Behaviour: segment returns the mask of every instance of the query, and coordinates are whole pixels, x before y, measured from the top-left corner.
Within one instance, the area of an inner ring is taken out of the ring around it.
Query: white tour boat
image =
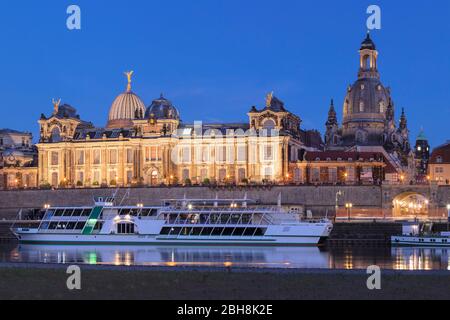
[[[237,200],[202,199],[198,200],[165,200],[161,207],[146,207],[142,205],[130,206],[115,206],[113,197],[95,198],[95,205],[91,207],[48,207],[38,225],[30,228],[15,224],[11,229],[21,243],[39,244],[134,245],[241,245],[253,246],[258,245],[271,246],[319,246],[330,235],[333,225],[328,219],[316,220],[304,220],[297,214],[286,212],[280,206],[270,207],[257,206],[253,201],[247,199]]]
[[[450,247],[450,232],[443,232],[436,234],[432,232],[433,223],[425,223],[419,231],[420,226],[417,224],[403,226],[403,235],[395,236],[391,236],[391,245],[395,247],[396,246],[424,247]]]

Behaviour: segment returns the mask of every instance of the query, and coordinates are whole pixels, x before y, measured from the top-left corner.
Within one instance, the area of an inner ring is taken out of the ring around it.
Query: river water
[[[0,262],[77,264],[139,266],[162,266],[221,267],[225,266],[242,267],[268,268],[335,269],[365,269],[371,265],[377,265],[383,269],[398,270],[450,270],[449,249],[399,248],[330,248],[264,247],[203,247],[181,246],[64,246],[42,245],[24,245],[9,244],[0,246]]]

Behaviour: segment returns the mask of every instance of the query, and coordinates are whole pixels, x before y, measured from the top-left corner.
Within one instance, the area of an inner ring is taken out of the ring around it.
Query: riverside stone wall
[[[295,205],[304,206],[306,210],[311,210],[316,214],[321,214],[333,212],[336,204],[336,195],[338,191],[342,191],[343,195],[338,197],[338,204],[341,208],[348,202],[353,203],[355,214],[358,210],[372,212],[377,211],[384,212],[388,217],[391,211],[393,199],[400,194],[407,192],[418,192],[430,199],[430,211],[439,211],[441,215],[445,210],[446,203],[450,203],[450,187],[423,186],[293,186],[276,186],[272,187],[214,188],[205,187],[137,188],[129,189],[129,196],[123,200],[123,204],[134,205],[141,202],[147,205],[160,205],[162,199],[170,199],[186,197],[192,199],[215,198],[217,194],[220,199],[243,198],[246,193],[248,198],[270,205],[276,204],[280,193],[283,205]],[[0,219],[15,217],[14,216],[19,208],[40,208],[47,203],[53,206],[81,206],[91,205],[94,196],[112,195],[115,189],[62,189],[55,190],[0,191]],[[116,197],[119,202],[127,191],[127,189],[120,189]]]

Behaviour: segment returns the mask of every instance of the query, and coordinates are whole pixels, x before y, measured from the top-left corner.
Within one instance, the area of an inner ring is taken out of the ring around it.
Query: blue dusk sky
[[[127,87],[123,71],[135,70],[133,89],[148,106],[161,92],[179,108],[183,121],[226,122],[247,121],[247,113],[252,105],[263,106],[266,94],[271,91],[286,104],[286,108],[302,117],[302,128],[324,130],[330,99],[334,97],[341,121],[342,106],[347,86],[355,81],[358,68],[358,50],[366,32],[367,7],[374,3],[382,8],[382,29],[371,32],[379,53],[379,68],[384,85],[391,87],[398,119],[403,106],[406,110],[413,143],[422,126],[433,147],[449,139],[450,101],[450,0],[418,1],[366,1],[344,0],[340,1],[258,0],[180,0],[118,1],[92,0],[5,1],[0,7],[1,73],[0,81],[1,109],[0,127],[31,131],[37,141],[38,129],[37,121],[41,113],[48,115],[52,112],[51,98],[59,98],[77,108],[82,118],[100,126],[105,125],[111,102]],[[66,8],[73,3],[81,7],[82,30],[70,32],[66,27]]]

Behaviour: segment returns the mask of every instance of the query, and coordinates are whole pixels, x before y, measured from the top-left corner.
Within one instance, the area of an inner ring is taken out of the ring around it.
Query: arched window
[[[365,106],[364,101],[360,101],[359,107],[360,111],[360,112],[364,112],[365,110]]]
[[[57,172],[53,172],[51,175],[51,184],[53,187],[57,187],[58,185],[58,174]]]
[[[158,182],[158,172],[155,170],[151,172],[151,185],[156,185]]]
[[[182,176],[183,182],[184,182],[190,178],[190,173],[189,169],[183,169],[182,172]]]
[[[243,180],[246,179],[246,170],[243,168],[239,168],[238,171],[238,178],[239,182],[243,183],[241,182],[245,181]]]
[[[359,131],[359,132],[356,133],[356,140],[359,144],[360,143],[364,142],[364,133]]]
[[[363,69],[367,71],[369,71],[371,68],[371,57],[368,55],[363,58]]]
[[[61,140],[60,129],[58,127],[54,127],[51,132],[51,141],[54,142],[60,142]]]
[[[380,101],[379,103],[379,107],[380,113],[385,113],[386,111],[386,107],[384,101]]]
[[[274,129],[276,125],[274,120],[273,119],[269,119],[265,121],[263,125],[263,128],[266,129],[270,130]]]
[[[338,144],[338,137],[337,136],[333,136],[333,144],[336,145]]]

